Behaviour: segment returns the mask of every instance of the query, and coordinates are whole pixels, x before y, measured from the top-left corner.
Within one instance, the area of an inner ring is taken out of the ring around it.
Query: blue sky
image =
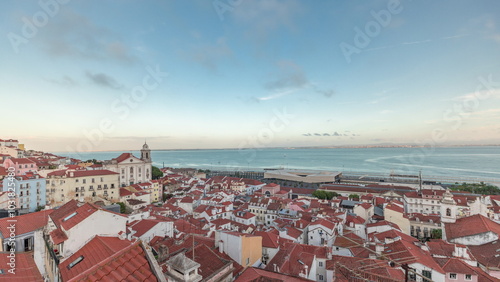
[[[500,144],[500,2],[492,0],[470,1],[282,1],[275,0],[157,1],[45,1],[4,1],[0,12],[1,54],[0,90],[3,117],[2,138],[17,138],[31,148],[52,151],[120,150],[135,149],[146,139],[153,149],[224,148],[280,146],[327,146],[388,143],[407,144]]]

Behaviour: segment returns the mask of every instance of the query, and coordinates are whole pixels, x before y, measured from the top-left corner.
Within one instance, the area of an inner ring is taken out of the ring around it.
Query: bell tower
[[[456,204],[451,193],[449,189],[448,188],[444,194],[443,193],[443,198],[441,202],[441,210],[440,208],[441,216],[441,222],[448,223],[455,223],[457,210]]]
[[[142,160],[147,163],[151,163],[152,162],[151,157],[151,149],[150,151],[149,147],[145,141],[145,143],[141,150],[141,160]]]

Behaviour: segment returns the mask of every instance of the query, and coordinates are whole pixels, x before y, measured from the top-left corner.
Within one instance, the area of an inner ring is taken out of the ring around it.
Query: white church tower
[[[141,150],[141,160],[142,160],[146,163],[150,163],[152,162],[151,157],[151,149],[150,151],[149,147],[146,142],[145,142]]]
[[[453,198],[453,196],[448,188],[444,194],[443,193],[443,198],[441,202],[441,206],[440,210],[441,214],[441,222],[446,223],[455,223],[456,219],[457,209],[456,203]]]

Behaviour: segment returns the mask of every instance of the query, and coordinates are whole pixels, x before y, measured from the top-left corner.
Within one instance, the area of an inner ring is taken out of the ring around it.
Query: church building
[[[132,153],[124,153],[117,157],[110,160],[108,160],[103,163],[104,169],[119,173],[120,174],[119,178],[120,186],[123,187],[138,183],[141,183],[149,181],[152,179],[152,168],[151,151],[146,142],[141,149],[141,154],[140,158],[135,157]]]

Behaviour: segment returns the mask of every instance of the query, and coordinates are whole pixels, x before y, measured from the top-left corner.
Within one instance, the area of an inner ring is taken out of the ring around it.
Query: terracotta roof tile
[[[311,281],[311,280],[304,278],[293,276],[288,275],[281,273],[277,273],[272,271],[260,269],[259,268],[249,267],[237,278],[236,278],[235,282],[259,281],[264,282],[264,281],[281,282],[281,281],[294,282]]]
[[[48,221],[48,216],[55,210],[44,210],[46,211],[41,211],[27,214],[13,217],[12,218],[8,217],[0,219],[0,232],[3,238],[8,238],[10,233],[7,228],[14,222],[9,222],[9,220],[16,220],[15,224],[16,228],[16,234],[20,235],[23,234],[28,233],[41,228],[45,226]]]
[[[11,253],[4,252],[0,252],[0,264],[2,269],[5,273],[0,275],[0,280],[14,282],[24,282],[28,281],[39,282],[43,282],[44,280],[35,263],[33,256],[33,252],[28,252],[16,253],[15,262],[15,274],[10,273],[8,272],[9,268],[8,263],[10,262],[10,258],[7,256]]]
[[[499,235],[500,237],[500,224],[497,223],[479,214],[471,216],[457,219],[455,223],[451,224],[445,224],[446,236],[448,241],[457,238],[479,234],[489,232],[489,231]]]
[[[116,237],[106,237],[96,236],[78,251],[67,259],[59,264],[60,273],[64,281],[157,281],[156,277],[152,271],[144,251],[141,246],[139,241],[135,242],[120,239]],[[68,266],[79,257],[84,257],[81,261],[68,270]]]

